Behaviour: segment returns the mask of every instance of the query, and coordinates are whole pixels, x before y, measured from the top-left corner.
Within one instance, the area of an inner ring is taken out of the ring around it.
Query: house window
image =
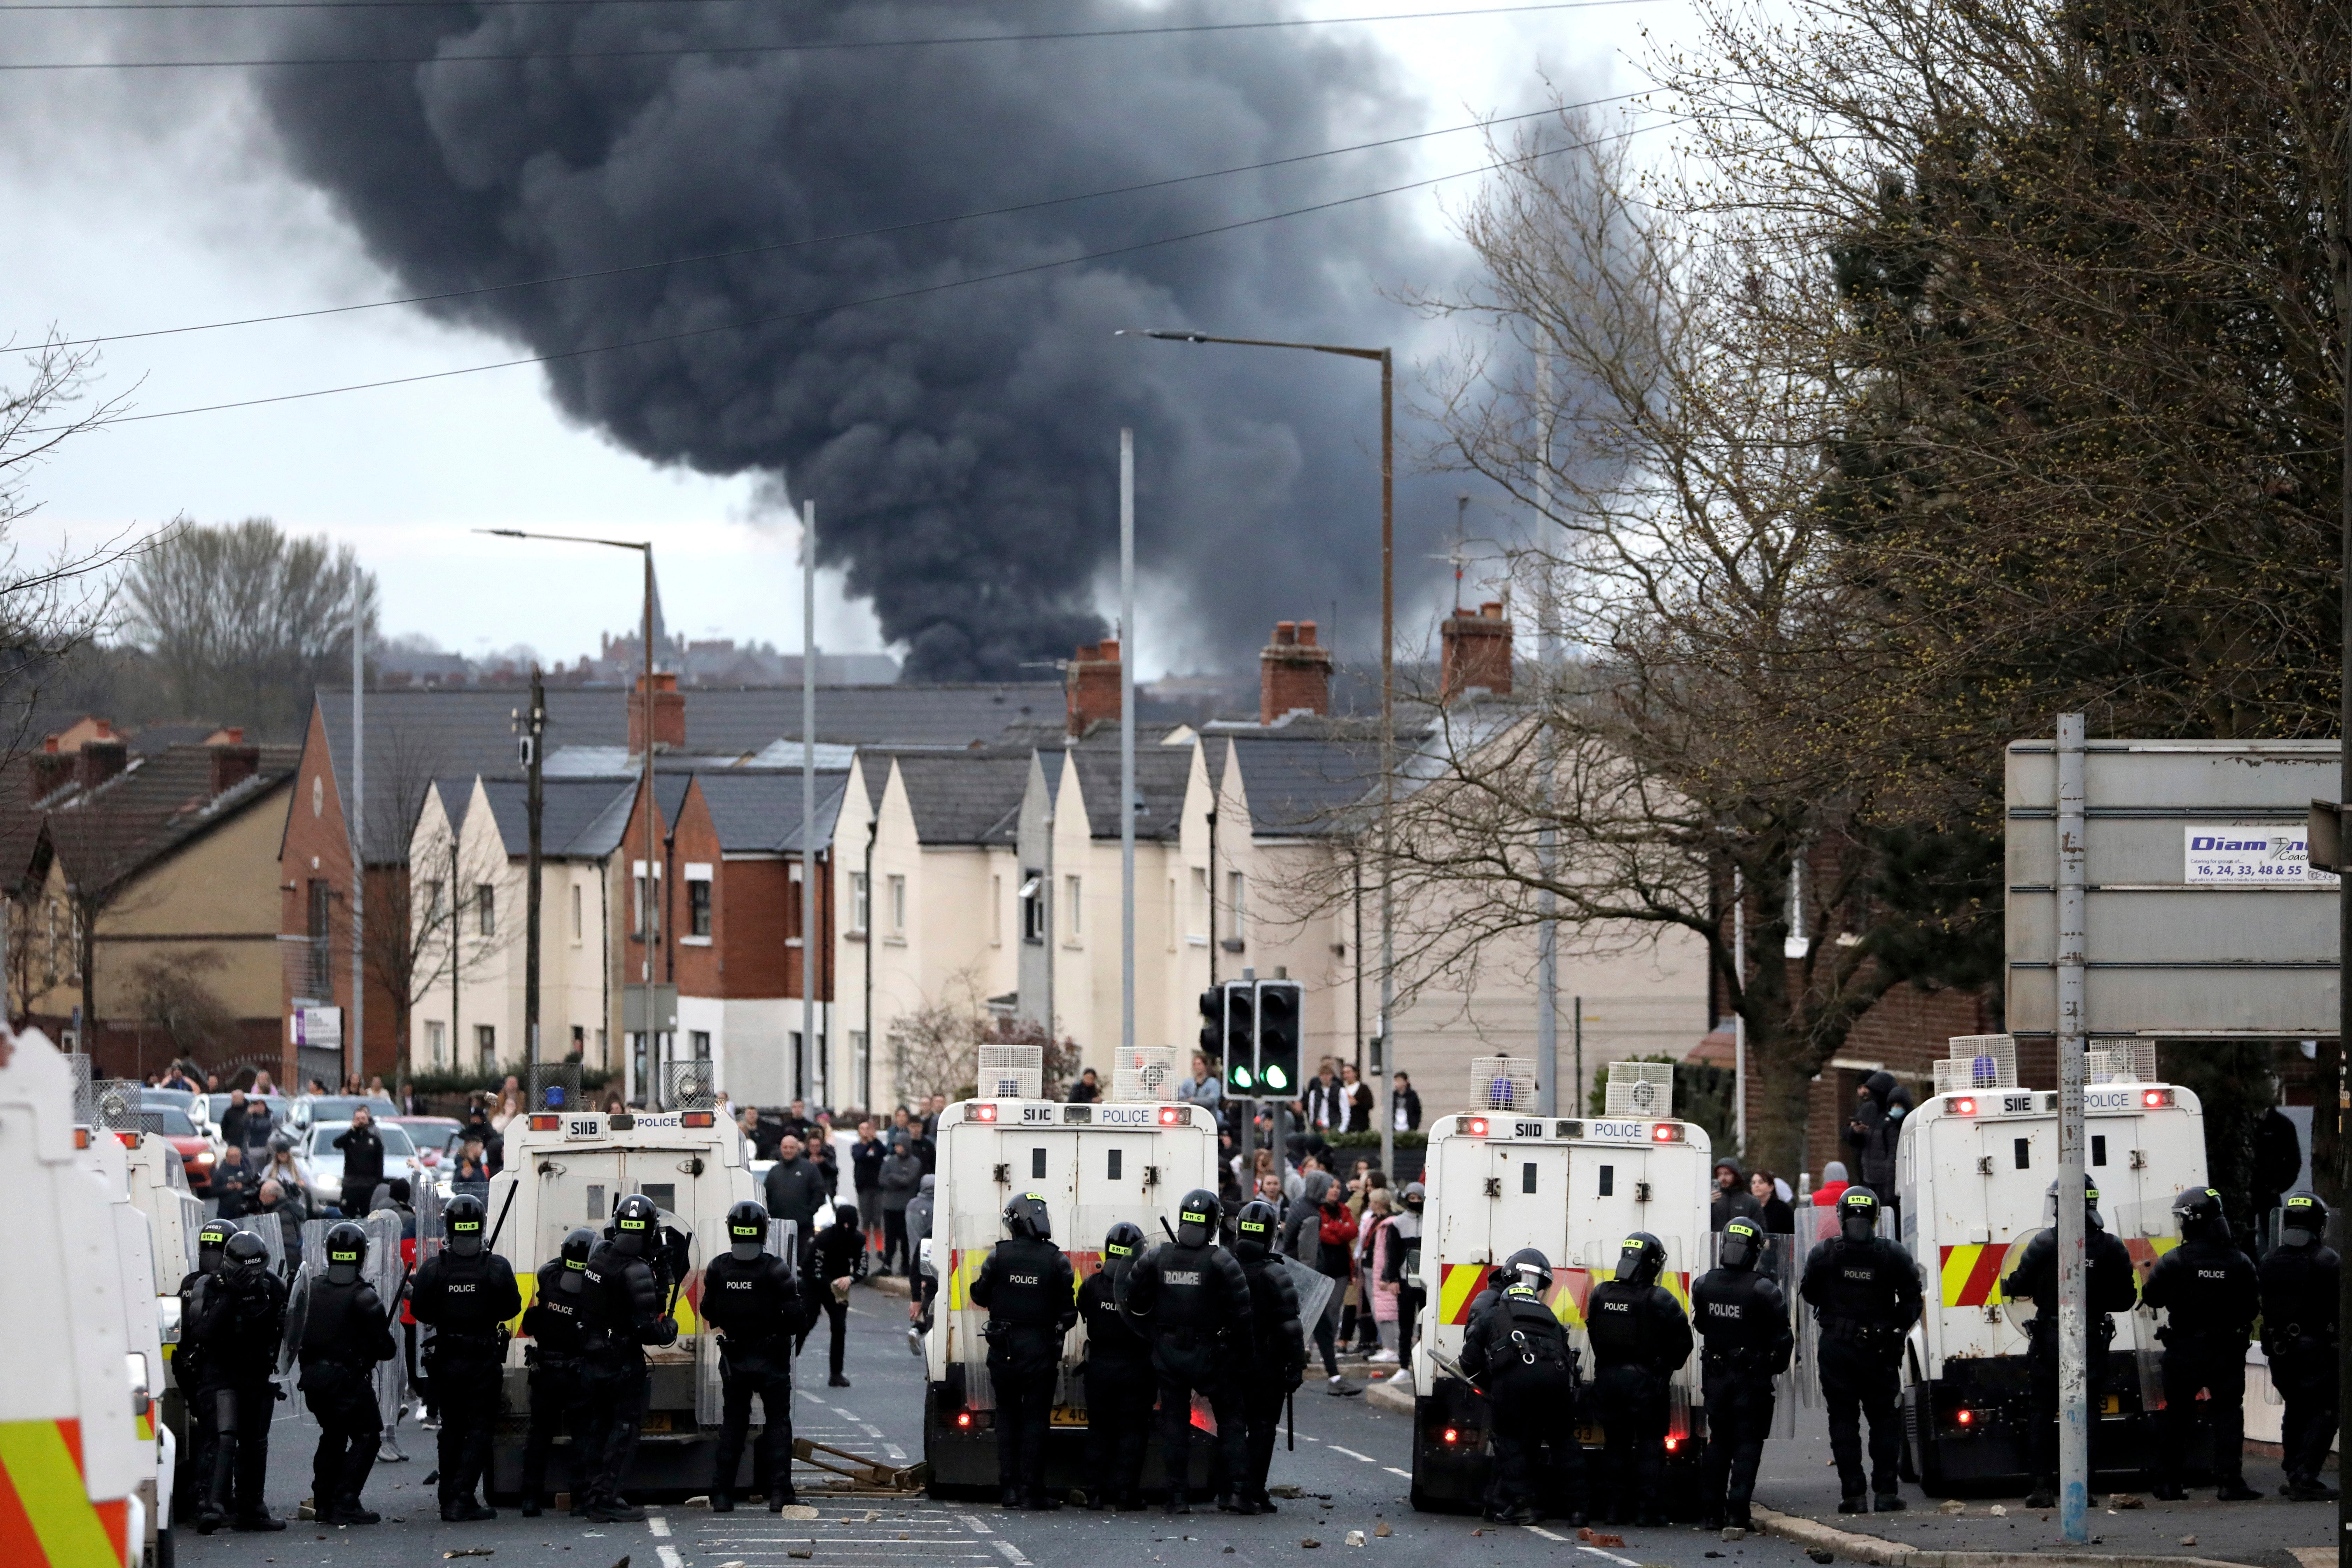
[[[485,1024],[475,1026],[478,1064],[482,1070],[488,1071],[497,1066],[496,1032],[494,1026]]]
[[[436,1070],[445,1069],[448,1065],[446,1026],[442,1021],[431,1020],[425,1024],[430,1065]]]
[[[1192,919],[1188,924],[1188,934],[1204,942],[1211,937],[1213,920],[1211,893],[1211,876],[1207,868],[1196,867],[1192,868]]]
[[[992,946],[1001,946],[1003,938],[1002,875],[992,875],[990,881],[989,918],[990,927],[989,942]]]
[[[698,1061],[708,1061],[711,1055],[711,1037],[709,1031],[704,1030],[689,1031],[689,1037],[693,1058]]]
[[[583,935],[583,889],[575,881],[570,888],[571,936],[575,945],[582,942]]]
[[[575,1025],[571,1026],[571,1046],[570,1059],[576,1061],[585,1060],[586,1031],[583,1026]]]
[[[850,1031],[849,1037],[853,1054],[853,1069],[857,1085],[858,1104],[870,1106],[873,1102],[872,1067],[868,1033],[862,1030]]]
[[[321,1001],[331,1000],[333,983],[331,942],[331,889],[328,880],[311,878],[307,884],[308,909],[307,914],[310,972],[307,978],[309,994]]]
[[[902,875],[890,875],[887,879],[887,891],[889,905],[890,930],[894,936],[903,936],[906,931],[907,905],[906,878]]]
[[[660,933],[658,900],[650,895],[657,889],[660,869],[658,864],[653,868],[653,889],[649,889],[646,862],[634,862],[632,882],[633,886],[632,936],[634,940],[646,941],[649,927],[653,937],[657,939]]]
[[[1078,941],[1082,933],[1082,879],[1077,876],[1067,876],[1064,879],[1065,893],[1065,941],[1074,943]]]
[[[1234,870],[1227,873],[1229,908],[1231,923],[1231,934],[1236,938],[1243,936],[1245,910],[1245,879],[1241,871]]]
[[[1045,940],[1048,905],[1041,871],[1030,869],[1024,872],[1024,881],[1016,893],[1021,905],[1021,925],[1024,942],[1038,944]]]
[[[712,930],[711,907],[711,883],[706,879],[688,880],[688,886],[689,905],[689,934],[699,937],[709,937]]]
[[[477,887],[475,899],[478,932],[481,936],[488,937],[496,935],[495,896],[493,886],[487,884],[481,884]]]
[[[852,918],[850,934],[862,937],[867,932],[870,917],[870,888],[867,874],[861,872],[852,872],[850,876],[851,909]]]
[[[1168,952],[1176,952],[1179,925],[1178,879],[1171,876],[1167,880],[1165,920],[1165,945]]]

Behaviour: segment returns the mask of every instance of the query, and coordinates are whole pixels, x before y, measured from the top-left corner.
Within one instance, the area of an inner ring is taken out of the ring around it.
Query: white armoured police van
[[[940,1283],[930,1330],[926,1336],[925,1456],[934,1495],[995,1490],[999,1475],[992,1394],[987,1373],[986,1311],[970,1300],[969,1289],[1003,1232],[1002,1212],[1011,1198],[1032,1192],[1042,1195],[1049,1212],[1053,1240],[1070,1259],[1079,1284],[1100,1266],[1102,1237],[1118,1221],[1135,1223],[1158,1245],[1186,1192],[1216,1188],[1217,1130],[1206,1108],[1166,1102],[1068,1104],[1033,1099],[964,1100],[946,1108],[939,1123],[934,1219],[927,1257]],[[1083,1481],[1084,1388],[1075,1371],[1083,1355],[1083,1326],[1069,1335],[1052,1417],[1046,1460],[1048,1488],[1059,1489]],[[1145,1486],[1158,1485],[1155,1456],[1147,1461]]]
[[[2058,1174],[2057,1092],[2020,1087],[2007,1036],[1955,1038],[1952,1060],[1937,1063],[1937,1092],[1907,1117],[1897,1145],[1896,1179],[1903,1237],[1923,1273],[1925,1310],[1906,1342],[1901,1371],[1906,1462],[1928,1495],[2023,1484],[2031,1455],[2026,1328],[2032,1306],[2006,1301],[2000,1287],[2035,1234],[2053,1222],[2048,1189]],[[2084,1096],[2085,1174],[2107,1229],[2125,1242],[2142,1284],[2158,1256],[2177,1243],[2169,1205],[2181,1188],[2204,1184],[2207,1168],[2201,1110],[2192,1091],[2154,1079],[2152,1047],[2093,1049]],[[2139,1471],[2153,1462],[2153,1379],[2141,1376],[2158,1352],[2155,1318],[2144,1310],[2116,1314],[2102,1409],[2095,1412],[2094,1460],[2100,1472]]]
[[[173,1556],[172,1504],[179,1448],[177,1436],[160,1419],[159,1401],[166,1373],[153,1230],[149,1216],[132,1204],[131,1146],[161,1142],[135,1131],[110,1131],[103,1128],[77,1125],[76,1142],[85,1165],[105,1184],[113,1237],[112,1255],[118,1267],[127,1347],[126,1367],[131,1379],[135,1436],[148,1456],[151,1469],[140,1484],[139,1495],[146,1522],[142,1553],[150,1563],[169,1562]],[[178,1304],[176,1295],[169,1299],[175,1312]]]
[[[708,1491],[721,1405],[717,1336],[704,1332],[698,1314],[703,1262],[726,1249],[725,1214],[737,1202],[756,1198],[740,1131],[709,1108],[608,1114],[584,1110],[537,1111],[508,1125],[504,1168],[489,1185],[487,1200],[498,1253],[511,1264],[526,1310],[534,1297],[537,1268],[559,1254],[566,1234],[583,1226],[603,1237],[622,1198],[641,1193],[661,1211],[662,1225],[683,1232],[691,1242],[691,1266],[677,1288],[674,1310],[680,1334],[675,1345],[646,1348],[652,1375],[648,1406],[632,1470],[620,1484],[631,1498]],[[494,1437],[490,1489],[503,1498],[519,1492],[529,1409],[528,1340],[519,1334],[519,1316],[504,1364],[506,1411]],[[558,1443],[550,1478],[551,1489],[567,1486],[571,1451],[568,1436]]]
[[[1709,1267],[1712,1149],[1705,1128],[1671,1118],[1671,1079],[1664,1064],[1613,1064],[1607,1104],[1628,1114],[1547,1119],[1505,1110],[1441,1117],[1433,1124],[1427,1142],[1421,1251],[1408,1261],[1423,1293],[1412,1361],[1415,1408],[1411,1500],[1416,1510],[1476,1510],[1486,1498],[1491,1463],[1490,1424],[1485,1398],[1458,1371],[1471,1306],[1495,1268],[1522,1247],[1538,1247],[1555,1264],[1549,1305],[1567,1328],[1588,1382],[1594,1367],[1584,1331],[1584,1308],[1594,1284],[1612,1278],[1622,1240],[1638,1230],[1657,1236],[1667,1254],[1660,1281],[1687,1308],[1690,1282]],[[1696,1463],[1705,1437],[1696,1355],[1674,1378],[1668,1447],[1669,1475]],[[1588,1447],[1601,1441],[1598,1427],[1587,1421],[1579,1435]]]

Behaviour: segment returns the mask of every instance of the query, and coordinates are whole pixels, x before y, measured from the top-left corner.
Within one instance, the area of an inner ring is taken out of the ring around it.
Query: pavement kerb
[[[1751,1514],[1760,1530],[1804,1547],[1829,1550],[1843,1560],[1875,1564],[1882,1568],[2245,1568],[2241,1564],[2194,1556],[2071,1552],[1967,1551],[1916,1548],[1885,1538],[1843,1530],[1812,1520],[1780,1513],[1760,1506],[1751,1506]]]
[[[1411,1415],[1414,1413],[1415,1398],[1412,1385],[1381,1381],[1370,1384],[1365,1393],[1367,1403],[1391,1413]]]

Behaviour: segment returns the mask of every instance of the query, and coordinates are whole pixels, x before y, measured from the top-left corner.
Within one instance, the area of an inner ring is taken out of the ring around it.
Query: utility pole
[[[356,572],[352,580],[352,796],[349,837],[352,852],[351,937],[352,997],[345,1049],[349,1076],[356,1085],[364,1086],[364,1003],[365,983],[363,953],[365,847],[366,828],[364,782],[364,595]]]
[[[2342,643],[2339,673],[2339,836],[2342,804],[2352,803],[2352,205],[2338,206],[2339,286],[2336,300],[2336,324],[2340,333],[2339,367],[2342,374],[2339,568],[2339,635]],[[2337,1095],[2338,1197],[2352,1191],[2352,1138],[2343,1109],[2345,1087],[2352,1072],[2352,867],[2339,869],[2339,1035],[2337,1086],[2332,1092]],[[2352,1456],[2352,1357],[2339,1357],[2339,1453]],[[2352,1489],[2339,1489],[2337,1543],[2339,1568],[2352,1568]],[[2338,1323],[2352,1324],[2352,1270],[2341,1271]],[[2352,204],[2352,159],[2347,162],[2345,199]]]
[[[1119,626],[1120,697],[1122,915],[1121,1065],[1132,1068],[1136,1044],[1136,876],[1135,860],[1136,769],[1134,550],[1134,444],[1132,428],[1120,430],[1119,477],[1120,618]]]
[[[1537,1073],[1539,1113],[1549,1118],[1559,1114],[1557,1091],[1558,952],[1557,895],[1553,887],[1558,863],[1558,833],[1552,812],[1555,772],[1554,740],[1549,725],[1545,722],[1538,740],[1539,825],[1538,836]],[[1556,583],[1546,538],[1536,552],[1539,574],[1538,643],[1538,721],[1552,697],[1550,686],[1556,655]],[[1551,510],[1552,370],[1549,354],[1539,353],[1537,357],[1538,442],[1536,468],[1538,535],[1544,536]],[[1577,1113],[1583,1095],[1580,1076],[1570,1097],[1570,1114]]]
[[[649,543],[643,550],[643,671],[640,695],[643,748],[641,783],[645,817],[645,864],[643,906],[640,921],[643,952],[641,967],[643,1045],[649,1079],[659,1081],[659,1055],[656,1033],[655,937],[656,915],[657,816],[654,765],[656,721],[653,653],[655,584],[652,551]],[[658,1110],[661,1101],[649,1083],[636,1086],[647,1103]]]
[[[2087,1035],[2085,883],[2086,778],[2084,715],[2063,712],[2058,718],[2057,786],[2057,1042],[2059,1092],[2057,1235],[2058,1251],[2058,1411],[2060,1421],[2060,1513],[2063,1540],[2075,1544],[2087,1543],[2089,1427],[2086,1405],[2086,1321],[2084,1089]]]
[[[1735,1146],[1745,1160],[1746,1123],[1746,1030],[1743,1003],[1747,973],[1745,896],[1743,869],[1735,865],[1733,879],[1734,924],[1733,963],[1738,994],[1734,999],[1733,1026],[1735,1051],[1734,1102],[1735,1117]]]
[[[814,500],[803,500],[802,530],[803,636],[802,697],[803,758],[802,889],[801,908],[803,1024],[803,1058],[814,1080],[817,1103],[824,1103],[824,1088],[828,1079],[815,1028],[814,983],[818,968],[814,828],[815,816],[815,509]],[[788,1099],[803,1097],[803,1086],[796,1081]]]
[[[525,1016],[527,1062],[533,1068],[541,1063],[543,779],[542,742],[545,724],[545,691],[541,668],[533,663],[527,711],[518,721],[521,752],[527,773],[528,858],[526,896]]]

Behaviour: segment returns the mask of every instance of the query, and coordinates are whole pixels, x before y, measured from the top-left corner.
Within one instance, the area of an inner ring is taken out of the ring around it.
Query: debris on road
[[[1387,1538],[1391,1536],[1393,1532],[1391,1525],[1387,1521],[1382,1521],[1376,1526],[1372,1533],[1376,1538]]]
[[[1622,1534],[1609,1531],[1601,1531],[1587,1527],[1578,1530],[1578,1539],[1584,1543],[1596,1547],[1621,1547],[1624,1545],[1624,1540]]]
[[[1720,1532],[1720,1539],[1729,1543],[1743,1540],[1748,1532],[1746,1529],[1737,1526],[1727,1526]]]
[[[2195,1546],[2198,1542],[2195,1534],[2186,1534],[2179,1538],[2179,1544],[2183,1546]]]
[[[1808,1548],[1807,1555],[1814,1563],[1826,1564],[1834,1562],[1834,1552],[1827,1548]]]
[[[1299,1499],[1304,1495],[1303,1489],[1299,1485],[1284,1483],[1273,1485],[1267,1489],[1268,1494],[1274,1497],[1288,1500]]]
[[[2143,1509],[2146,1501],[2137,1494],[2117,1493],[2111,1497],[2112,1509],[2118,1510],[2130,1510]]]
[[[1996,1518],[2005,1518],[2009,1511],[2005,1505],[1994,1504],[1989,1510],[1990,1516]]]
[[[1319,1548],[1322,1544],[1318,1540],[1312,1538],[1303,1538],[1300,1544],[1303,1549],[1313,1549]]]
[[[1354,1530],[1347,1532],[1343,1544],[1352,1547],[1361,1547],[1366,1544],[1367,1537],[1362,1530]]]
[[[816,1520],[819,1516],[819,1510],[813,1505],[802,1504],[788,1504],[779,1510],[779,1518],[796,1520]]]
[[[445,1561],[464,1558],[481,1557],[486,1558],[494,1555],[495,1549],[482,1547],[446,1550],[443,1554]]]
[[[795,1437],[791,1445],[793,1458],[827,1472],[845,1478],[857,1484],[900,1492],[915,1493],[922,1489],[927,1466],[891,1467],[868,1457],[805,1438]],[[832,1459],[818,1458],[819,1454],[833,1456]]]
[[[1938,1504],[1938,1512],[1948,1515],[1959,1515],[1967,1512],[1967,1504],[1962,1500],[1956,1499],[1947,1499]]]

